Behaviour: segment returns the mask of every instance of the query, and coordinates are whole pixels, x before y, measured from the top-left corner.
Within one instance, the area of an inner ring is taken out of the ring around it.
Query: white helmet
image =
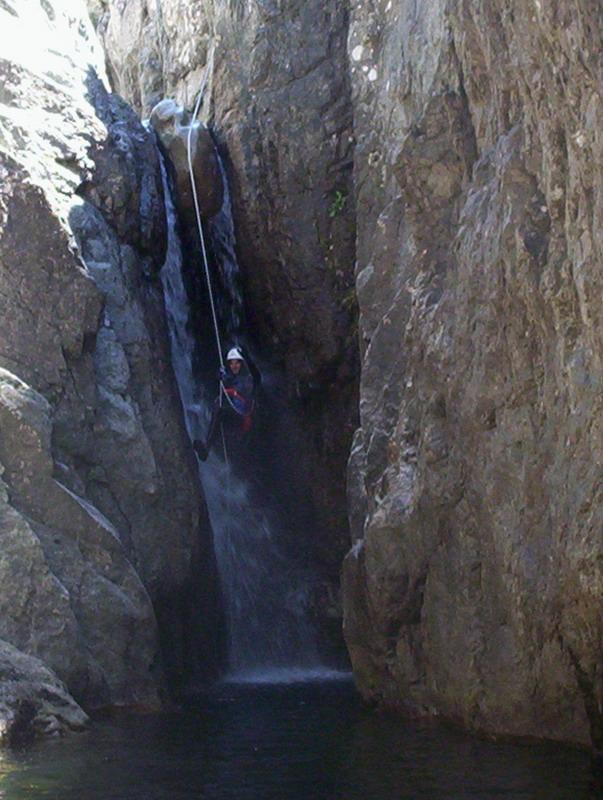
[[[226,357],[226,361],[235,360],[239,360],[244,361],[243,355],[238,347],[232,347],[229,351]]]

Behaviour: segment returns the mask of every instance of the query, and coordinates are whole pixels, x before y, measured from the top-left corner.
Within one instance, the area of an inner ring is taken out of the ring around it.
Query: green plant
[[[331,204],[329,208],[328,213],[331,218],[334,218],[340,214],[343,210],[347,201],[347,197],[344,193],[339,190],[336,190]]]

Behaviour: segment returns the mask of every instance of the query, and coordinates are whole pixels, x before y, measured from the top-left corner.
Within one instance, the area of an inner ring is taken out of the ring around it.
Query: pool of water
[[[361,706],[351,684],[334,676],[328,681],[273,684],[248,682],[222,684],[207,695],[198,698],[183,712],[149,716],[127,715],[96,721],[87,733],[37,744],[21,751],[0,754],[0,800],[47,798],[54,800],[294,800],[494,800],[578,800],[603,796],[589,788],[589,768],[587,755],[556,745],[518,746],[483,741],[435,724],[419,724],[377,715]]]

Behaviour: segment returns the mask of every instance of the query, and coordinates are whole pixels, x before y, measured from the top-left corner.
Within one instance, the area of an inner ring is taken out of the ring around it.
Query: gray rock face
[[[208,653],[214,608],[202,593],[214,590],[208,529],[194,462],[182,424],[180,404],[170,363],[163,303],[157,275],[165,253],[165,218],[161,178],[154,142],[124,102],[108,93],[97,76],[103,68],[84,9],[43,6],[0,9],[2,95],[0,99],[0,460],[2,471],[2,572],[0,636],[24,652],[41,657],[85,706],[116,704],[156,705],[166,672],[173,686],[208,669],[215,656]],[[28,31],[43,47],[34,53],[17,46]],[[56,41],[67,42],[65,53],[57,49]],[[206,572],[205,590],[198,578]]]
[[[87,716],[69,695],[64,685],[40,660],[21,652],[7,643],[0,641],[0,743],[20,744],[37,736],[60,735],[69,731],[78,731],[84,728],[88,720]]]
[[[109,2],[98,23],[115,87],[145,115],[162,96],[174,97],[192,111],[207,63],[212,63],[202,117],[209,122],[226,159],[232,193],[239,252],[254,336],[284,365],[286,376],[284,391],[301,424],[299,460],[314,478],[308,487],[320,516],[316,531],[308,530],[309,546],[314,545],[335,576],[348,541],[343,481],[350,441],[357,418],[355,303],[353,284],[354,244],[354,200],[351,182],[353,138],[346,54],[347,14],[345,3],[319,0],[303,3],[204,3],[172,2],[159,5],[143,0],[129,0],[125,3]]]
[[[0,614],[0,636],[25,651],[43,659],[69,687],[76,698],[89,706],[113,703],[156,704],[156,687],[152,672],[158,644],[155,619],[147,593],[124,552],[117,531],[98,510],[53,477],[53,462],[50,450],[51,430],[51,406],[41,395],[7,371],[0,369],[0,461],[3,465],[1,492],[2,540]]]
[[[128,0],[122,3],[100,1],[101,8],[93,9],[92,16],[105,48],[108,70],[112,85],[120,95],[128,99],[137,110],[148,115],[153,107],[166,96],[175,97],[178,102],[192,110],[213,38],[212,26],[219,4],[209,3],[202,6],[183,0],[172,0],[168,3],[157,4],[148,0]]]
[[[362,354],[361,421],[348,471],[355,544],[345,563],[345,630],[360,688],[368,698],[421,713],[437,713],[489,732],[589,741],[600,750],[602,691],[597,655],[603,629],[599,484],[601,448],[599,269],[600,163],[602,10],[598,4],[525,4],[514,0],[361,4],[352,10],[349,49],[354,95],[358,275]]]

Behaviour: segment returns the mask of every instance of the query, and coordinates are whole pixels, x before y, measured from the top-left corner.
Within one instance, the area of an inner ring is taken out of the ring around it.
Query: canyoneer
[[[194,439],[194,448],[200,460],[205,461],[216,436],[220,423],[224,423],[242,438],[251,430],[256,401],[257,392],[261,379],[259,371],[247,353],[243,354],[243,349],[237,346],[230,349],[225,358],[226,366],[220,368],[220,380],[219,393],[214,403],[206,440]]]

